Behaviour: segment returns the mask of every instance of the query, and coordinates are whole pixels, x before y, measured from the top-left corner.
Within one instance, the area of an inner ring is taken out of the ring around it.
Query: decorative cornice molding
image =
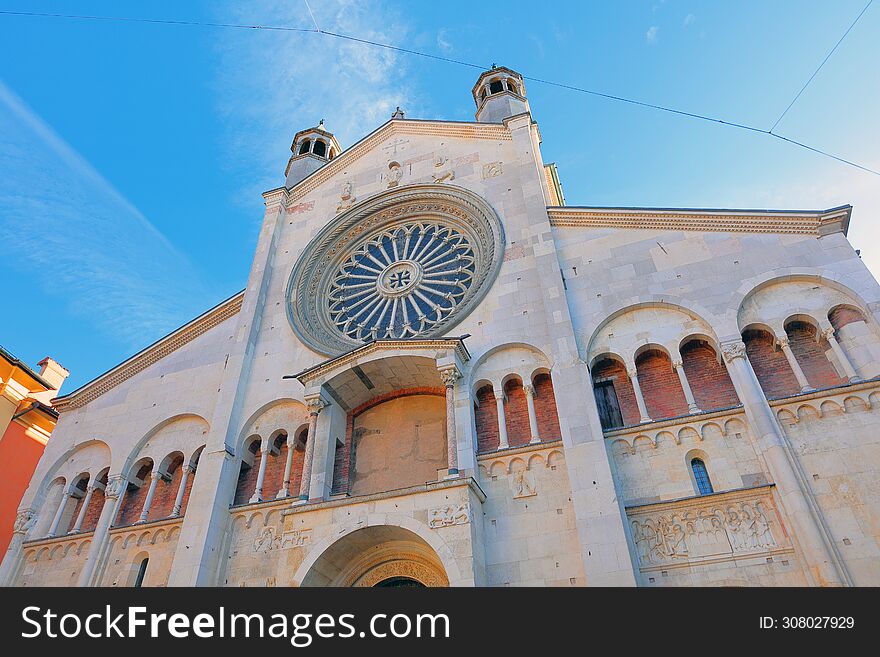
[[[244,295],[242,291],[153,344],[82,387],[68,394],[53,400],[53,407],[61,413],[82,407],[195,339],[239,312]]]
[[[708,503],[713,504],[722,503],[735,500],[752,498],[757,495],[769,495],[775,486],[775,482],[756,486],[748,487],[702,495],[689,496],[684,498],[651,502],[640,504],[624,505],[627,515],[631,516],[642,513],[681,509],[704,506]]]
[[[835,232],[847,232],[852,207],[848,205],[823,211],[726,210],[690,209],[552,207],[547,209],[552,227],[609,228],[643,230],[664,230],[706,232],[730,232],[776,234],[799,234],[820,236]]]
[[[310,175],[290,189],[289,202],[293,202],[303,197],[334,176],[353,164],[362,157],[375,149],[378,144],[391,137],[401,135],[429,136],[467,139],[512,140],[511,132],[502,124],[418,120],[404,119],[392,119]]]
[[[330,508],[367,503],[376,501],[413,496],[418,494],[453,488],[469,488],[481,503],[485,502],[486,494],[473,477],[467,476],[459,478],[440,480],[393,490],[356,496],[347,497],[291,506],[290,497],[286,501],[289,507],[281,512],[281,516],[306,513]],[[231,512],[243,511],[261,507],[255,505],[248,507],[242,505],[230,508]]]
[[[296,378],[305,386],[331,372],[346,368],[353,362],[360,358],[378,351],[447,351],[455,352],[463,363],[468,362],[470,356],[464,344],[462,336],[457,338],[437,338],[394,340],[377,340],[356,348],[348,352],[322,362],[297,374],[284,376],[284,378]]]

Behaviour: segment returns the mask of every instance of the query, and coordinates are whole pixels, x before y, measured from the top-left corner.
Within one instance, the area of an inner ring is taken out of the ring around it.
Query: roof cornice
[[[547,207],[551,225],[559,227],[606,228],[644,230],[663,230],[705,232],[724,232],[798,234],[821,236],[837,232],[847,232],[853,206],[846,205],[826,210],[790,210],[647,208],[570,207]]]
[[[303,197],[374,149],[381,142],[391,137],[401,135],[434,136],[465,139],[512,140],[511,133],[505,125],[493,123],[461,122],[407,119],[391,119],[371,133],[304,179],[289,190],[289,201],[295,201]]]
[[[53,408],[62,413],[85,405],[144,370],[166,356],[177,350],[239,312],[245,292],[242,291],[224,301],[103,374],[70,393],[52,400]]]

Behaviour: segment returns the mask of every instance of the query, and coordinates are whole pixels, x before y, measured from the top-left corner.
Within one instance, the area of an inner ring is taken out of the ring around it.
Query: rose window
[[[475,255],[467,238],[452,227],[430,222],[418,222],[390,228],[364,243],[351,254],[332,279],[328,301],[329,314],[336,328],[345,335],[359,342],[388,338],[400,339],[421,335],[446,318],[465,296],[473,280],[475,271]]]
[[[371,341],[438,337],[446,334],[483,299],[497,274],[504,254],[504,230],[494,211],[482,198],[470,191],[448,185],[410,185],[389,190],[347,210],[325,225],[302,251],[289,279],[287,294],[289,319],[294,332],[305,345],[322,354],[339,354]]]

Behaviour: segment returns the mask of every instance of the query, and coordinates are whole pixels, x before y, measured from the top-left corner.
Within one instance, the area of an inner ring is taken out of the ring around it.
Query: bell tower
[[[323,118],[317,126],[300,131],[295,135],[291,146],[292,155],[287,165],[285,172],[286,177],[285,186],[289,189],[338,155],[341,149],[333,134],[325,130]]]
[[[498,67],[493,65],[492,69],[481,74],[472,90],[473,97],[477,107],[476,118],[477,122],[500,123],[506,118],[531,111],[526,95],[523,79],[520,74],[506,67]]]

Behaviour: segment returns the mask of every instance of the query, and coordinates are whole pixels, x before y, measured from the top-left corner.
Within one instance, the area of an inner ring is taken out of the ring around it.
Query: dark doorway
[[[425,588],[424,584],[414,579],[406,577],[392,577],[375,584],[375,587],[402,588]]]
[[[611,379],[594,383],[594,391],[601,423],[603,430],[608,430],[624,426],[624,424],[617,396]]]

